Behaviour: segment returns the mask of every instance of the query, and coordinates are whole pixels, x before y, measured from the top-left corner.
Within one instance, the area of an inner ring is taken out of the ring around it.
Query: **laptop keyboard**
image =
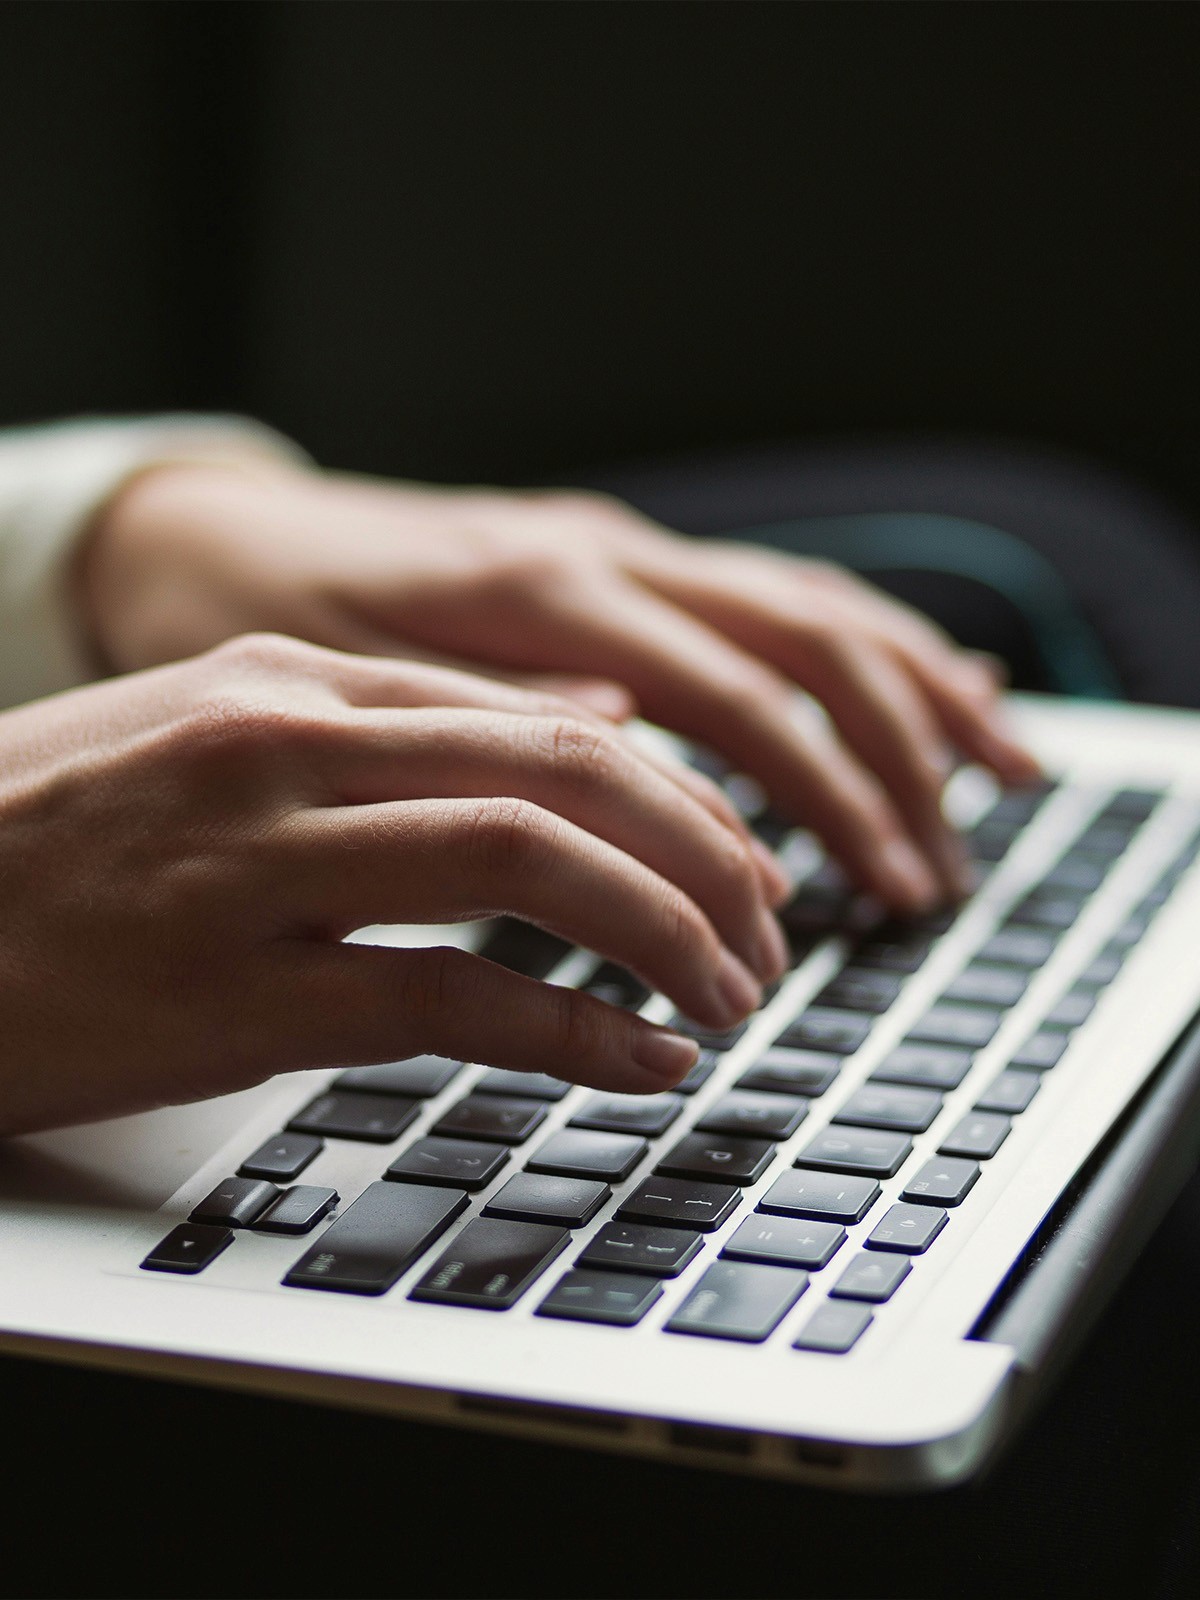
[[[536,1315],[629,1328],[657,1318],[664,1333],[755,1343],[767,1341],[807,1295],[813,1310],[784,1334],[797,1350],[845,1355],[871,1328],[873,1307],[908,1292],[997,1153],[1200,850],[1194,835],[997,1063],[966,1109],[945,1107],[1164,799],[1158,790],[1124,790],[1101,797],[1040,879],[1022,884],[962,949],[963,962],[862,1080],[844,1068],[901,1009],[943,941],[952,937],[1059,789],[1048,785],[1000,795],[966,834],[982,888],[967,906],[903,924],[889,922],[829,864],[810,870],[782,915],[797,972],[818,978],[793,1007],[769,993],[761,1013],[722,1036],[675,1015],[668,1020],[700,1042],[700,1060],[675,1091],[645,1098],[589,1092],[555,1079],[425,1057],[343,1072],[217,1186],[140,1264],[152,1271],[198,1275],[247,1233],[311,1236],[283,1278],[285,1288],[378,1296],[427,1258],[408,1296],[413,1301],[502,1312],[536,1294]],[[577,984],[611,1003],[661,1016],[661,1002],[634,976],[524,924],[500,922],[484,954],[538,978],[569,968]],[[352,1196],[298,1179],[330,1140],[382,1145],[378,1178]],[[769,1036],[717,1094],[694,1100],[752,1028]],[[754,825],[772,847],[814,857],[804,838],[765,814]],[[461,1081],[465,1089],[411,1136],[427,1105]],[[655,1312],[674,1280],[687,1273],[688,1287]],[[445,1249],[437,1242],[464,1218]]]

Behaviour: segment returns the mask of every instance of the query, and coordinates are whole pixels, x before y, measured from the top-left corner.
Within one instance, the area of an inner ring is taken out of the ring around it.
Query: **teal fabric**
[[[998,528],[961,518],[924,513],[886,513],[800,519],[739,530],[724,537],[785,546],[799,553],[830,559],[866,575],[881,571],[926,571],[948,573],[987,585],[1012,605],[1026,621],[1042,655],[1050,686],[1059,693],[1082,698],[1119,701],[1124,695],[1100,638],[1080,613],[1066,584],[1053,566],[1026,543]]]

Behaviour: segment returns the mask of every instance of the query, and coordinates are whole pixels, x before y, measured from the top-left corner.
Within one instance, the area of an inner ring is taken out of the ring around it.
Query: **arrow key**
[[[227,1248],[233,1238],[232,1230],[224,1227],[188,1223],[176,1227],[153,1249],[141,1263],[142,1269],[188,1275],[199,1273]]]

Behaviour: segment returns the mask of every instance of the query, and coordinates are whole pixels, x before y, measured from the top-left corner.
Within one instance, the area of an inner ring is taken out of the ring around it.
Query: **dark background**
[[[1200,505],[1197,284],[1200,280],[1198,8],[1190,4],[597,4],[7,4],[0,8],[0,423],[87,410],[228,406],[270,418],[331,464],[453,479],[529,480],[623,458],[826,432],[989,433],[1081,451],[1130,470],[1195,511]]]

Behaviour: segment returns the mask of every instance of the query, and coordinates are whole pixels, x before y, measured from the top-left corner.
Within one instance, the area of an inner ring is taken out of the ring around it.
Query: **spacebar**
[[[284,1277],[285,1285],[378,1296],[390,1289],[412,1261],[437,1239],[468,1204],[466,1193],[414,1184],[375,1182],[340,1216]]]

